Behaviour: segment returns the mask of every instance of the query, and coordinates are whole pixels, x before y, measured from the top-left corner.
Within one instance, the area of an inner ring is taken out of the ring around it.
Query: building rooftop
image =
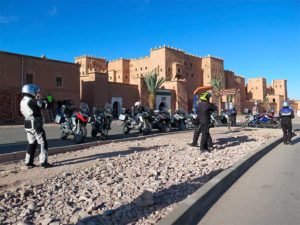
[[[43,53],[42,57],[31,56],[22,54],[12,53],[13,52],[0,51],[0,54],[7,54],[21,57],[25,57],[34,59],[42,61],[46,62],[44,61],[47,61],[61,63],[74,65],[79,66],[81,66],[76,63],[70,62],[57,60],[46,58],[46,57]]]

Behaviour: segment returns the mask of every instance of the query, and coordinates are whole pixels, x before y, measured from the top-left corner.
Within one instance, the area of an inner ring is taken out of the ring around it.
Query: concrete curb
[[[175,131],[167,133],[160,133],[152,134],[144,136],[140,136],[128,138],[116,139],[115,140],[97,141],[93,142],[74,145],[69,146],[59,147],[49,148],[48,153],[48,155],[52,155],[69,152],[74,151],[82,150],[91,147],[113,143],[129,141],[140,140],[145,140],[143,139],[154,137],[180,133],[185,132],[189,132],[193,130],[186,130],[184,131]],[[25,157],[25,151],[20,151],[22,152],[18,152],[3,154],[0,155],[0,164],[24,159]]]
[[[254,152],[244,157],[227,169],[226,169],[213,178],[208,182],[191,195],[184,200],[168,215],[159,222],[158,225],[169,225],[196,224],[206,213],[211,207],[231,186],[236,181],[253,165],[261,158],[274,148],[280,143],[282,142],[282,136],[274,139],[265,145],[261,147]]]

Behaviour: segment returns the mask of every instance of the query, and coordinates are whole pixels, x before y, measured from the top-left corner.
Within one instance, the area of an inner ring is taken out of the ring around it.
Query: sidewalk
[[[223,195],[207,213],[198,224],[203,225],[221,224],[224,225],[251,225],[256,224],[263,225],[276,224],[293,225],[300,224],[300,190],[299,186],[300,182],[300,138],[298,133],[294,138],[295,145],[291,146],[281,144],[269,153],[252,167]],[[300,124],[293,126],[299,132]]]

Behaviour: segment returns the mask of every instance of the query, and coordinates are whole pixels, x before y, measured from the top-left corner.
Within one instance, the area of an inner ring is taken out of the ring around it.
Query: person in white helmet
[[[132,116],[136,119],[134,120],[138,121],[137,115],[145,111],[146,111],[144,107],[143,107],[139,101],[137,103],[136,101],[132,110]]]
[[[252,108],[252,114],[255,118],[258,114],[259,115],[258,103],[256,102],[255,102],[253,107]]]
[[[283,140],[284,144],[288,144],[291,145],[293,144],[291,140],[292,136],[292,120],[295,116],[294,117],[294,112],[292,108],[290,107],[288,102],[286,101],[283,102],[283,106],[281,109],[279,113],[281,121],[281,125],[283,133]]]
[[[22,93],[23,97],[20,103],[20,110],[24,117],[24,125],[27,136],[28,141],[28,145],[26,153],[25,162],[28,168],[35,167],[34,161],[35,151],[38,144],[40,148],[40,153],[39,157],[40,163],[42,167],[47,168],[52,167],[52,165],[48,163],[48,145],[45,132],[43,128],[43,119],[42,115],[41,110],[47,108],[47,102],[42,99],[38,99],[38,95],[40,91],[40,89],[37,85],[33,84],[25,84],[22,89]]]

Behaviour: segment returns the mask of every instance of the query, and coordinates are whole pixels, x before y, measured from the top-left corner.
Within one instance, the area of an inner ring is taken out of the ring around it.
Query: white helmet
[[[32,96],[33,97],[35,97],[37,94],[38,93],[40,92],[40,88],[37,85],[33,84],[25,84],[22,88],[22,94],[28,94]]]
[[[256,106],[259,104],[256,102],[253,104]]]
[[[134,106],[140,106],[142,104],[139,102],[135,102]]]
[[[286,101],[283,102],[283,107],[289,107],[289,103]]]

